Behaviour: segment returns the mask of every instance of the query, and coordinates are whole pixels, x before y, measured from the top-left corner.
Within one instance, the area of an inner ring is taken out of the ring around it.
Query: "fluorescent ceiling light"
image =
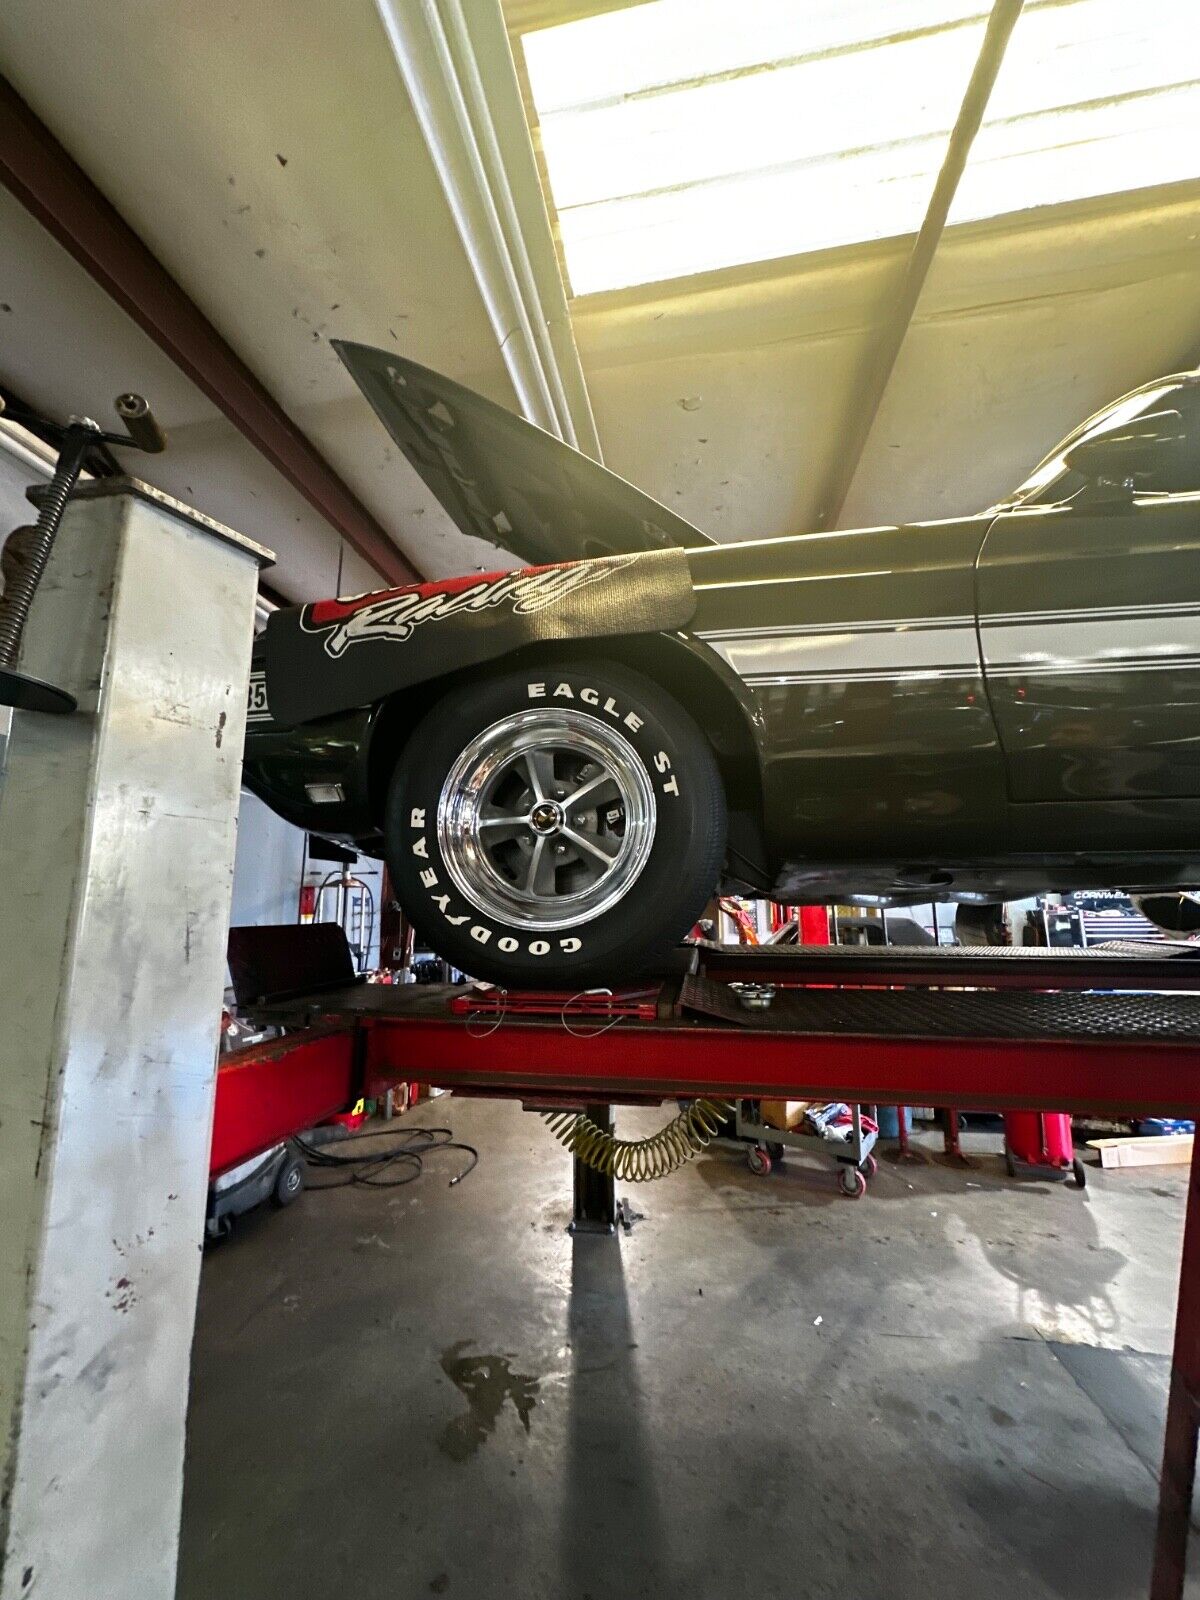
[[[984,31],[989,6],[980,0],[655,0],[524,35],[523,44],[572,291],[583,294],[914,232],[920,224]],[[1016,30],[949,219],[957,222],[1200,175],[1200,31],[1195,0],[1030,0]]]

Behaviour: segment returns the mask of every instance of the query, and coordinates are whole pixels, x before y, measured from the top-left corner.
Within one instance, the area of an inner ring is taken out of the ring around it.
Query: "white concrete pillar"
[[[125,481],[86,484],[70,503],[27,630],[20,667],[77,695],[80,710],[68,718],[16,712],[0,796],[0,1520],[1,1600],[170,1600],[174,1594],[190,1350],[201,1255],[213,1092],[257,572],[270,553],[154,491]]]

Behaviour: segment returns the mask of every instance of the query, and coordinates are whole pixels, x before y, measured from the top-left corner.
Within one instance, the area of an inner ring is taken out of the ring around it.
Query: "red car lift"
[[[516,1097],[537,1108],[575,1106],[606,1122],[613,1103],[653,1103],[678,1097],[824,1098],[851,1102],[1084,1112],[1105,1116],[1194,1116],[1200,1101],[1200,949],[1136,946],[1089,951],[903,947],[686,947],[671,971],[612,994],[504,993],[461,986],[371,985],[354,978],[340,928],[319,926],[233,930],[229,954],[241,1011],[295,1031],[227,1056],[219,1067],[212,1167],[215,1174],[395,1083],[418,1080],[461,1091]],[[1196,1144],[1188,1197],[1151,1600],[1182,1600],[1200,1411],[1200,1141]],[[576,1219],[609,1228],[618,1218],[611,1181],[576,1166]],[[768,1009],[745,1009],[731,983],[776,986]]]

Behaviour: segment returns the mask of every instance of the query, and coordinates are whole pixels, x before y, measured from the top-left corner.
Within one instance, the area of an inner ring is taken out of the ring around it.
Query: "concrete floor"
[[[695,1600],[731,1596],[928,1600],[928,1595],[1135,1600],[1146,1593],[1187,1168],[1091,1175],[1089,1190],[1005,1180],[996,1135],[968,1135],[972,1167],[951,1169],[933,1157],[905,1166],[885,1158],[867,1199],[840,1199],[828,1170],[802,1158],[769,1179],[755,1179],[733,1152],[705,1156],[679,1176],[631,1193],[644,1218],[620,1241],[566,1236],[570,1167],[539,1122],[508,1104],[443,1098],[405,1120],[448,1124],[482,1149],[479,1169],[452,1190],[458,1155],[438,1156],[410,1188],[306,1194],[291,1211],[250,1215],[205,1260],[194,1360],[179,1600],[523,1596],[523,1600]],[[622,1131],[656,1126],[665,1112],[621,1114]]]

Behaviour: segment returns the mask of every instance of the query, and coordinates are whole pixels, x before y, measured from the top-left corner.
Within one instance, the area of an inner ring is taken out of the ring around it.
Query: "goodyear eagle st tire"
[[[722,782],[710,746],[688,714],[655,683],[617,664],[599,660],[512,670],[459,685],[436,704],[412,733],[390,783],[385,826],[387,857],[394,887],[418,931],[434,950],[470,975],[511,986],[581,987],[635,974],[660,958],[690,930],[716,883],[725,850],[726,814]]]

